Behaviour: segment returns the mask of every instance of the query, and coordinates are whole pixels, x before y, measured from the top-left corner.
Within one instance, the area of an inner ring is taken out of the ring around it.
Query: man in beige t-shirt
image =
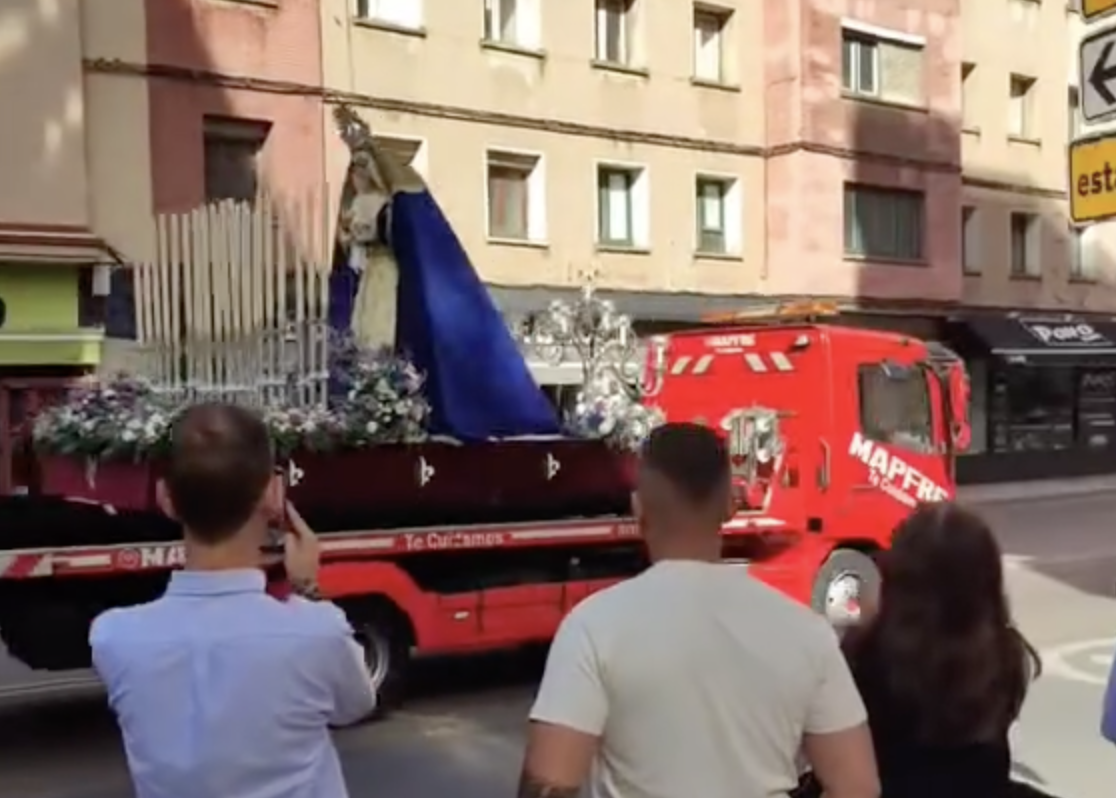
[[[645,445],[633,505],[654,564],[643,574],[597,594],[578,605],[564,621],[554,641],[534,707],[519,798],[575,798],[587,784],[591,798],[772,798],[785,795],[798,784],[800,754],[804,754],[829,798],[877,798],[879,787],[865,710],[833,632],[824,619],[747,576],[742,568],[720,563],[720,528],[730,511],[730,473],[725,447],[712,431],[694,424],[668,424],[654,431]]]

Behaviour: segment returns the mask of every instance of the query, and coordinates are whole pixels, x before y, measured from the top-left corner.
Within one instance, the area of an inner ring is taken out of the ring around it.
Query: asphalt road
[[[1005,552],[1011,593],[1018,622],[1044,656],[1046,672],[1029,697],[1014,741],[1018,772],[1060,798],[1108,798],[1116,781],[1116,754],[1097,734],[1101,699],[1116,640],[1116,493],[1082,497],[985,505],[982,509],[998,529]],[[523,723],[539,664],[527,658],[506,656],[426,665],[421,672],[419,692],[406,710],[386,722],[338,733],[352,798],[422,798],[450,794],[463,798],[512,795],[519,765]],[[117,734],[96,689],[82,685],[82,675],[53,677],[53,684],[31,689],[41,678],[0,657],[0,795],[24,798],[124,798],[131,795]]]

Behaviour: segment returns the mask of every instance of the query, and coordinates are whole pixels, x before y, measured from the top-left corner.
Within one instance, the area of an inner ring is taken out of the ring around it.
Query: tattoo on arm
[[[554,785],[537,778],[528,773],[524,772],[521,778],[516,798],[578,798],[581,792],[580,787],[574,787]]]

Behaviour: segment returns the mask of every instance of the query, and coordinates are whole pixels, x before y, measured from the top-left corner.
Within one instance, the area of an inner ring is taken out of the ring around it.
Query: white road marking
[[[1040,652],[1043,663],[1043,674],[1090,685],[1103,686],[1107,685],[1107,673],[1090,672],[1071,662],[1071,658],[1082,655],[1088,655],[1088,661],[1103,669],[1111,666],[1113,657],[1112,652],[1116,645],[1116,638],[1109,637],[1085,640],[1045,648]]]
[[[0,700],[55,695],[73,691],[78,692],[103,690],[103,685],[96,676],[75,676],[71,677],[50,678],[32,682],[4,685],[0,686]]]
[[[1030,567],[1055,566],[1069,566],[1107,560],[1116,558],[1116,552],[1108,551],[1100,551],[1087,553],[1048,556],[1044,555],[1039,556],[1031,555],[1004,554],[1000,557],[1005,570],[1019,570]]]

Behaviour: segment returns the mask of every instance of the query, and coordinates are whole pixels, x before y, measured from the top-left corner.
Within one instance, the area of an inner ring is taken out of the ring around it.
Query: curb
[[[1065,499],[1112,495],[1116,499],[1116,479],[1108,477],[1102,479],[1093,479],[1069,482],[1058,480],[1008,483],[993,485],[960,486],[957,491],[957,498],[960,502],[976,504],[996,504],[1043,501],[1054,499]]]

